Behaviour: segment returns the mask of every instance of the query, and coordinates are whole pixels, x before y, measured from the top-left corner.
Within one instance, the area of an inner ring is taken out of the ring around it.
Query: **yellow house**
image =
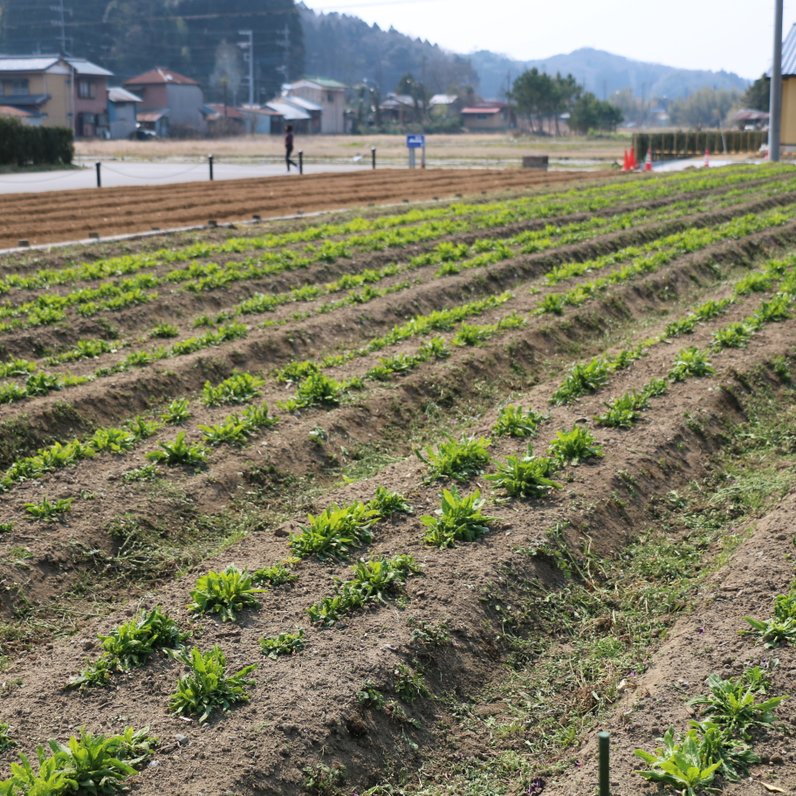
[[[782,146],[796,147],[796,24],[794,24],[783,43],[782,56],[782,100],[780,133]]]
[[[56,56],[6,56],[0,57],[0,105],[16,108],[31,115],[38,124],[71,128],[76,136],[92,136],[102,134],[107,127],[107,79],[112,73],[84,59]]]

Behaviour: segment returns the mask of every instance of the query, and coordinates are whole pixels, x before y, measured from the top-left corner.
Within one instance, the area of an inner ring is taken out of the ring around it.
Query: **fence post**
[[[97,188],[102,188],[101,175],[101,162],[97,161],[95,164],[96,172],[96,176]]]
[[[608,732],[603,731],[598,733],[599,753],[599,796],[610,796],[609,760],[610,736]]]
[[[209,156],[208,154],[209,174],[209,180],[212,181],[214,180],[214,157],[211,153]]]
[[[376,168],[376,147],[372,147],[371,150],[372,169],[375,170]]]
[[[298,153],[299,169],[299,174],[303,176],[303,151],[299,151]]]

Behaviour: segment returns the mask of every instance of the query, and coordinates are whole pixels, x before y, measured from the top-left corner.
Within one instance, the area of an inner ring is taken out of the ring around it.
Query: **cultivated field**
[[[796,680],[794,554],[796,423],[796,175],[790,167],[740,167],[656,177],[513,184],[450,191],[462,198],[322,216],[8,255],[0,261],[0,773],[0,794],[111,793],[126,785],[136,794],[306,794],[390,796],[562,796],[596,791],[595,732],[605,726],[613,732],[613,796],[662,793],[633,770],[666,779],[665,758],[693,752],[701,766],[683,775],[737,796],[796,786],[795,701],[765,703],[792,690]],[[727,713],[730,693],[746,695],[744,715]],[[86,785],[92,766],[106,772],[101,785]],[[330,200],[344,196],[330,177]]]

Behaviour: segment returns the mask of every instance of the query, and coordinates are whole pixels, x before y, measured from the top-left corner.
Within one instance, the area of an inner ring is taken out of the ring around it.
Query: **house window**
[[[92,82],[87,79],[78,79],[78,97],[82,99],[94,99],[94,87]]]
[[[331,92],[327,92],[327,102],[331,104],[334,103],[334,94]]]
[[[24,96],[29,94],[29,83],[27,79],[16,79],[14,80],[7,80],[2,82],[2,93],[6,96]]]

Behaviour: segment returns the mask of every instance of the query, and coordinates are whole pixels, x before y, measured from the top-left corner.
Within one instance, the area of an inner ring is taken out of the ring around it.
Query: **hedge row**
[[[73,134],[70,129],[62,127],[32,127],[24,125],[16,118],[0,118],[0,165],[67,165],[72,163],[74,153]]]
[[[767,132],[761,131],[717,130],[707,130],[703,131],[684,131],[652,133],[634,133],[633,138],[633,146],[639,163],[645,158],[648,150],[651,149],[653,159],[673,157],[702,155],[707,150],[713,153],[734,153],[757,152],[763,144],[767,142]]]

